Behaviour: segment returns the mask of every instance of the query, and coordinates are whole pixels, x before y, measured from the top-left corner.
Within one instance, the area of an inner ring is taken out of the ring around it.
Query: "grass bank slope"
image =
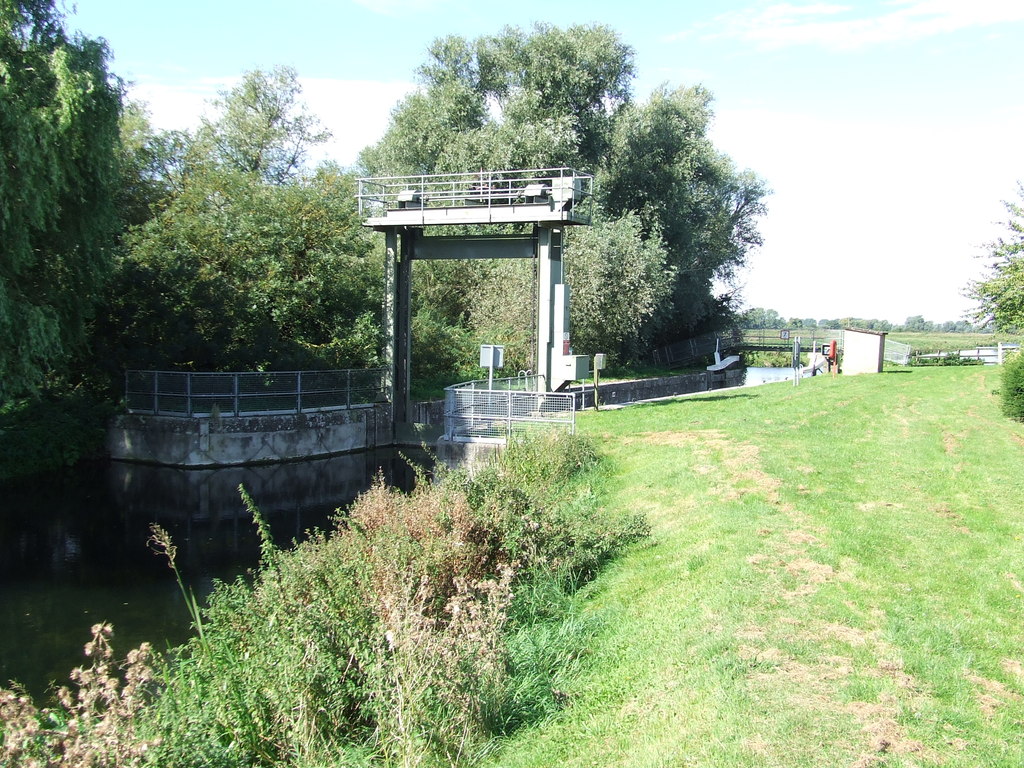
[[[580,429],[595,436],[614,468],[602,492],[609,510],[643,510],[655,531],[652,543],[629,554],[591,586],[583,611],[601,614],[603,627],[580,674],[565,692],[569,704],[557,717],[505,743],[490,764],[506,766],[1024,766],[1024,429],[998,413],[999,371],[991,368],[944,368],[776,384],[580,416]]]

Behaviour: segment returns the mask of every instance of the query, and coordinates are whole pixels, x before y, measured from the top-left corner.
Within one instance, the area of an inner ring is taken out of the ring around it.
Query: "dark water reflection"
[[[150,523],[157,522],[169,531],[178,549],[178,564],[186,581],[201,598],[210,592],[216,579],[231,579],[257,564],[260,541],[236,489],[243,484],[269,523],[277,544],[285,547],[311,529],[329,527],[336,510],[346,506],[381,473],[388,483],[408,490],[414,482],[416,472],[396,453],[389,450],[285,464],[211,470],[185,470],[114,462],[70,470],[42,480],[0,488],[0,687],[16,679],[38,698],[54,683],[66,684],[70,669],[85,662],[81,651],[93,622],[106,621],[114,624],[114,650],[119,656],[146,640],[161,648],[182,643],[189,635],[189,618],[173,575],[165,560],[146,548]],[[414,462],[425,466],[429,461],[418,451],[402,451]]]

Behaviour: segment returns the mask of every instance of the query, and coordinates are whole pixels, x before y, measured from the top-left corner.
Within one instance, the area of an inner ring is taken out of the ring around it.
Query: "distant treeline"
[[[993,332],[989,325],[977,325],[965,320],[934,322],[927,320],[921,315],[909,316],[903,324],[895,324],[885,320],[848,317],[825,319],[783,317],[773,309],[753,308],[739,314],[739,328],[744,329],[811,328],[858,328],[868,330],[902,332],[980,333]]]

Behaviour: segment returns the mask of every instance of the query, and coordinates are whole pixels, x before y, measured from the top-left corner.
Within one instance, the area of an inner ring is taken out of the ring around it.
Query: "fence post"
[[[302,413],[302,371],[296,371],[296,413]]]
[[[239,374],[235,372],[232,376],[233,384],[233,394],[234,416],[238,417],[240,412],[239,393]]]
[[[192,372],[186,372],[186,413],[188,417],[192,417],[193,413],[192,392]]]
[[[352,369],[346,369],[346,408],[351,410],[352,379]]]
[[[153,371],[153,411],[154,415],[159,415],[159,371]]]
[[[512,415],[513,417],[512,409],[512,390],[507,390],[507,406],[506,413],[507,411],[506,425],[506,442],[511,439],[512,433]]]

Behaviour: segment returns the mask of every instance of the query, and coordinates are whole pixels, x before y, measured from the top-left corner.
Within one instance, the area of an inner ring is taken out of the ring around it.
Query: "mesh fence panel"
[[[387,400],[384,369],[364,370],[216,373],[128,371],[125,377],[126,404],[129,412],[171,416],[250,415],[277,414],[348,407]]]
[[[487,382],[468,382],[447,389],[445,413],[446,434],[450,440],[507,439],[510,435],[542,428],[566,428],[573,432],[575,423],[575,396],[571,393],[554,393],[505,389],[487,389],[473,388],[477,383],[486,386]],[[515,380],[501,380],[505,383]]]

